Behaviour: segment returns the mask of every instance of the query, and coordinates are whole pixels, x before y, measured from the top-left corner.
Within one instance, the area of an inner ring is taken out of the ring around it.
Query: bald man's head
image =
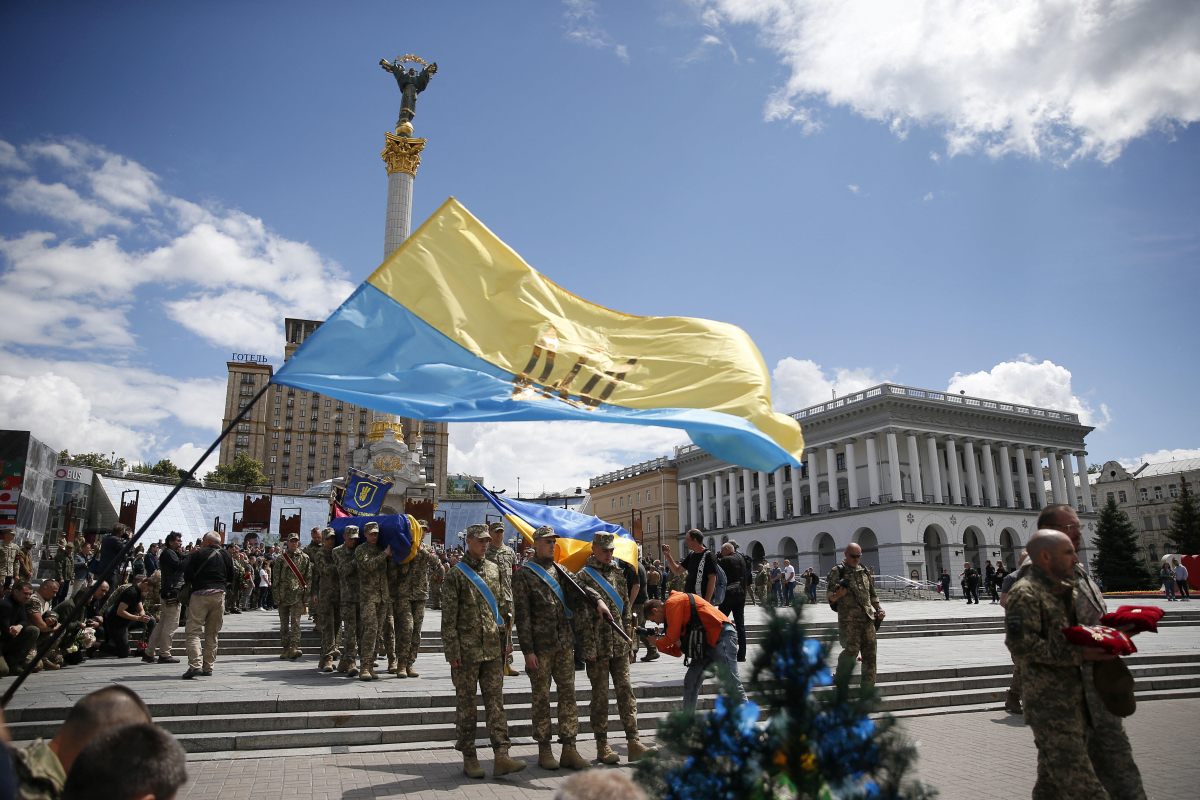
[[[220,535],[214,532],[209,532],[204,535],[202,542],[204,546],[220,546],[221,540]]]
[[[1070,538],[1064,533],[1049,529],[1041,529],[1029,541],[1026,549],[1032,563],[1050,576],[1062,580],[1070,580],[1077,560],[1075,550]]]
[[[134,691],[122,685],[114,684],[95,691],[85,696],[75,703],[51,743],[51,747],[55,752],[64,768],[68,772],[78,752],[96,737],[110,730],[126,725],[152,722],[151,715],[146,705]]]

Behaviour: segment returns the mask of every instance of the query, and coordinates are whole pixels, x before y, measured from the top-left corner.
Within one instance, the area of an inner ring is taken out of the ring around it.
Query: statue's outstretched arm
[[[396,68],[385,58],[380,58],[379,65],[385,70],[394,74]]]

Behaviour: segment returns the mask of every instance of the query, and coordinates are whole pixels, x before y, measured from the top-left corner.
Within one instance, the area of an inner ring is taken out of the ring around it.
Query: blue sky
[[[873,4],[766,0],[653,0],[538,3],[8,3],[1,6],[0,285],[8,315],[0,335],[0,422],[32,429],[54,446],[187,461],[218,431],[229,351],[281,353],[283,315],[323,317],[382,257],[385,174],[378,154],[398,112],[399,92],[376,61],[413,51],[441,68],[417,104],[416,133],[429,141],[415,189],[418,221],[453,194],[540,270],[584,298],[631,313],[704,316],[739,324],[753,336],[775,376],[776,404],[786,412],[883,379],[1079,411],[1099,429],[1088,437],[1090,461],[1198,454],[1200,431],[1195,418],[1200,179],[1200,11],[1193,3],[1150,2],[1084,15],[1071,3]],[[548,430],[528,425],[453,426],[451,468],[483,474],[496,486],[557,489],[627,463],[667,452],[679,433],[560,422]]]

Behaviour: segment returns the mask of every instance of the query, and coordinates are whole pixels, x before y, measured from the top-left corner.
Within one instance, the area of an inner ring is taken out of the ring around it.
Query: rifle
[[[579,584],[571,573],[555,561],[554,566],[558,578],[579,597],[590,603],[591,599],[583,588]],[[611,616],[604,616],[605,622],[627,643],[632,644],[632,640],[619,623]]]

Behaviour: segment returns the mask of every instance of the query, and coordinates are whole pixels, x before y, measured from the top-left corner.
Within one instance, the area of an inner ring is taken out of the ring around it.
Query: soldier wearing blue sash
[[[650,750],[640,742],[636,712],[636,702],[630,680],[629,664],[630,648],[627,641],[618,636],[594,608],[584,608],[580,616],[581,647],[592,689],[590,712],[592,729],[596,737],[597,757],[604,764],[617,764],[620,758],[607,743],[609,677],[611,676],[620,716],[627,736],[629,762],[637,761]],[[615,535],[611,533],[596,533],[592,542],[592,554],[577,576],[582,587],[594,589],[622,627],[627,628],[632,623],[628,590],[622,568],[614,561]]]
[[[510,742],[503,702],[503,667],[505,654],[505,625],[514,617],[510,582],[502,581],[498,567],[485,557],[490,538],[485,524],[470,525],[466,532],[466,554],[447,575],[442,592],[442,636],[456,694],[456,748],[463,753],[464,774],[472,778],[485,777],[476,755],[477,689],[482,693],[489,736],[494,755],[494,777],[519,771],[527,765],[509,757]]]
[[[534,555],[517,570],[513,577],[515,624],[532,690],[533,737],[539,744],[539,767],[550,770],[558,769],[560,764],[569,769],[584,769],[588,764],[577,751],[578,715],[575,694],[574,648],[570,619],[587,605],[602,607],[601,597],[593,590],[587,588],[588,600],[563,588],[554,560],[557,535],[553,528],[543,525],[534,532]],[[550,687],[552,678],[557,689],[559,737],[562,746],[561,759],[555,760],[551,745],[551,726]]]

